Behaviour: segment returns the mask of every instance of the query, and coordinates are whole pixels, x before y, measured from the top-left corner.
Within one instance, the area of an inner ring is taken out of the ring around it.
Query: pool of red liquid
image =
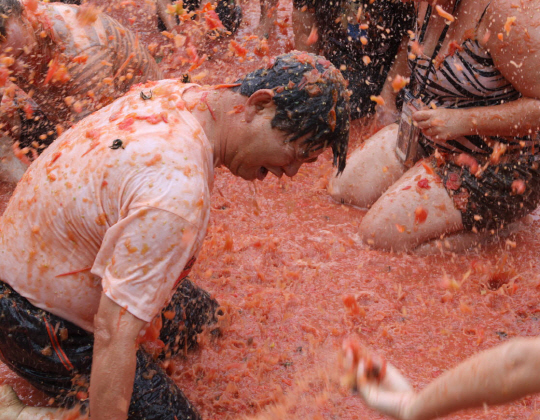
[[[540,218],[535,216],[530,224],[516,234],[485,247],[455,254],[435,252],[428,256],[375,251],[360,243],[357,229],[365,211],[335,203],[326,192],[327,181],[332,172],[331,155],[328,151],[314,164],[305,165],[293,179],[280,179],[270,176],[263,182],[250,183],[233,176],[225,169],[217,169],[212,204],[212,216],[205,244],[190,278],[217,298],[227,314],[221,321],[223,336],[215,340],[202,336],[200,349],[175,360],[167,367],[175,381],[207,419],[233,419],[262,415],[276,405],[282,408],[266,418],[316,419],[380,419],[380,415],[367,408],[360,399],[339,385],[336,355],[345,337],[355,337],[399,368],[416,388],[422,388],[440,374],[475,353],[519,336],[537,336],[540,332],[540,278],[537,273],[540,250]],[[258,2],[244,2],[244,22],[236,37],[206,42],[200,53],[211,53],[211,58],[190,72],[200,84],[235,80],[240,74],[258,67],[265,58],[254,53],[262,38],[256,38],[259,9]],[[539,397],[529,397],[502,407],[491,407],[452,415],[451,419],[536,419]],[[194,64],[180,60],[183,51],[157,32],[150,30],[140,38],[154,39],[157,54],[167,52],[161,64],[168,77],[180,76]],[[291,42],[290,1],[282,1],[274,15],[279,23],[268,41],[272,55],[287,51]],[[47,398],[0,364],[0,381],[13,385],[26,404],[47,405]],[[153,7],[139,0],[111,4],[109,13],[127,23],[133,16],[130,7],[145,13]],[[351,138],[351,150],[360,145],[372,130],[354,123]],[[248,50],[244,58],[229,48],[231,38]],[[10,189],[5,185],[0,188],[3,207],[7,203]],[[149,23],[155,18],[147,13]]]

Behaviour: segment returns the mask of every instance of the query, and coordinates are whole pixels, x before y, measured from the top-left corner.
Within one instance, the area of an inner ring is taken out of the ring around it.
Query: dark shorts
[[[57,131],[56,124],[50,121],[40,109],[33,110],[33,118],[27,118],[25,113],[20,109],[19,114],[21,124],[18,148],[22,149],[29,148],[27,155],[32,161],[33,156],[36,156],[42,153],[57,137]]]
[[[348,88],[350,92],[351,116],[352,120],[369,116],[374,114],[376,109],[376,104],[371,98],[380,94],[384,86],[388,72],[393,62],[393,56],[375,53],[367,54],[361,50],[354,47],[353,42],[349,41],[338,40],[335,38],[329,38],[324,46],[324,54],[329,61],[340,70],[343,76],[349,83]],[[369,65],[364,64],[363,59],[364,56],[369,56],[371,61]]]
[[[0,113],[0,121],[3,125],[1,134],[11,137],[13,141],[19,149],[23,150],[29,160],[32,160],[40,154],[58,137],[57,130],[57,124],[49,120],[45,115],[38,107],[36,103],[23,93],[17,93],[14,103],[19,104],[13,112]],[[27,114],[23,108],[28,105],[32,111]]]
[[[36,307],[6,284],[0,281],[0,358],[9,368],[55,400],[57,405],[70,408],[78,403],[83,411],[88,405],[88,390],[91,368],[94,338],[92,334],[63,319]],[[205,327],[215,323],[219,304],[205,292],[186,279],[179,286],[170,303],[163,311],[162,319],[163,325],[159,336],[164,345],[162,352],[156,358],[143,349],[138,349],[135,382],[129,410],[128,419],[165,420],[202,419],[178,387],[160,366],[160,361],[197,346],[197,337]]]
[[[300,9],[304,7],[306,7],[310,9],[313,9],[318,5],[324,6],[326,2],[325,1],[317,0],[293,0],[293,5],[296,9]]]
[[[510,162],[491,165],[478,177],[472,174],[467,167],[460,166],[448,161],[438,168],[433,161],[436,173],[440,176],[447,191],[452,198],[456,207],[462,213],[462,221],[465,229],[474,231],[497,230],[521,218],[535,210],[540,203],[540,156],[521,156]],[[516,192],[515,181],[519,182],[523,181],[525,188],[523,192]]]
[[[376,104],[370,97],[380,95],[403,38],[409,29],[414,29],[414,6],[400,1],[390,0],[362,0],[357,2],[357,6],[363,6],[364,15],[369,17],[371,23],[365,31],[352,21],[346,28],[343,24],[343,12],[352,3],[348,0],[293,0],[294,7],[299,10],[305,7],[313,12],[317,23],[320,47],[324,56],[337,68],[341,71],[344,77],[349,83],[351,111],[351,120],[372,115],[375,111]],[[367,39],[368,43],[362,43],[362,37]]]
[[[242,19],[242,12],[240,6],[237,6],[236,0],[218,0],[215,10],[224,26],[227,30],[233,33],[238,29]],[[193,11],[200,8],[201,4],[201,0],[183,0],[183,6],[189,11]]]

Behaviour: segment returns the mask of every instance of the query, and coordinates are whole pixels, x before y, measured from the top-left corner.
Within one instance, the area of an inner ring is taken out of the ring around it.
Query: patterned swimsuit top
[[[438,65],[432,64],[432,58],[423,55],[413,60],[409,57],[409,66],[411,70],[412,85],[421,87],[420,95],[424,104],[428,105],[433,104],[438,107],[449,108],[466,108],[498,105],[519,99],[521,95],[504,77],[496,67],[489,53],[480,45],[476,39],[466,39],[461,45],[457,47],[455,53],[447,56]],[[493,150],[491,146],[497,142],[507,144],[510,152],[526,151],[530,153],[534,149],[537,154],[538,147],[532,148],[533,144],[539,144],[528,137],[514,137],[480,136],[474,135],[447,141],[444,146],[425,138],[426,143],[442,151],[457,153],[463,152],[478,155],[490,155]],[[416,39],[423,40],[428,24],[431,13],[431,6],[426,13],[426,19],[422,27],[422,33],[416,35]],[[485,15],[488,5],[479,20],[477,28]],[[527,143],[523,149],[523,141]]]

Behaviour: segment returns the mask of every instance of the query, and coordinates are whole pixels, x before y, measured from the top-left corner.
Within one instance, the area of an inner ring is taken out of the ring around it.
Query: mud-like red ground
[[[272,178],[253,184],[234,177],[224,169],[217,170],[212,209],[212,217],[205,245],[190,278],[216,296],[227,311],[222,338],[210,342],[203,340],[200,350],[174,362],[169,367],[176,381],[207,419],[238,419],[250,416],[278,419],[382,419],[339,385],[336,355],[344,337],[355,336],[400,368],[416,387],[420,388],[451,367],[477,351],[491,347],[515,336],[534,336],[540,333],[540,279],[537,260],[540,253],[540,221],[536,220],[525,229],[484,249],[460,253],[428,256],[402,255],[371,250],[358,241],[357,228],[364,212],[332,202],[325,191],[326,180],[331,168],[329,152],[316,163],[304,166],[293,180]],[[245,22],[235,39],[248,49],[245,61],[240,63],[237,56],[227,58],[229,39],[213,44],[217,52],[214,57],[192,72],[203,84],[231,79],[259,65],[261,59],[252,53],[259,39],[245,40],[257,27],[259,7],[256,1],[244,2]],[[491,408],[454,415],[451,419],[528,419],[540,415],[540,397],[531,397],[500,408]],[[277,15],[281,23],[269,42],[272,54],[286,51],[291,34],[287,19],[291,5],[283,0]],[[0,379],[14,386],[28,404],[44,404],[47,400],[0,364]],[[191,64],[173,68],[171,57],[165,57],[162,64],[170,77],[182,74]],[[132,2],[123,2],[124,6],[111,9],[111,14],[125,19]],[[364,131],[354,127],[352,148],[360,143]],[[150,32],[144,36],[153,37],[163,46],[162,38]]]

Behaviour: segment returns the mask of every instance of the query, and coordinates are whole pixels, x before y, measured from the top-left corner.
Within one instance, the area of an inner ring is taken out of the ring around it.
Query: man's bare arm
[[[90,411],[93,420],[126,420],[131,397],[136,369],[137,336],[146,322],[135,317],[117,304],[104,294],[102,294],[98,311],[94,321],[95,327],[94,336],[95,336],[90,388]]]

